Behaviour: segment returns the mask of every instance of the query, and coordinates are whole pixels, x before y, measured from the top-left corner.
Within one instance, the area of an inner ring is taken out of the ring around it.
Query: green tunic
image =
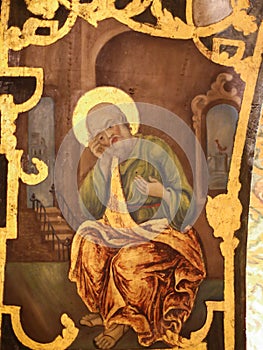
[[[119,165],[123,191],[127,202],[127,206],[131,216],[135,222],[139,224],[151,219],[166,218],[170,221],[171,226],[177,230],[184,230],[185,227],[192,224],[194,213],[194,206],[190,204],[192,196],[192,189],[187,180],[182,167],[177,157],[169,146],[160,138],[153,136],[139,136],[137,142],[128,159]],[[88,174],[84,180],[80,190],[80,195],[84,205],[88,211],[86,213],[89,219],[101,219],[105,211],[105,207],[109,199],[110,179],[105,179],[101,170],[100,165],[101,160],[99,159],[94,167]],[[138,174],[148,182],[150,176],[160,181],[170,194],[170,201],[169,205],[161,198],[141,194],[134,184],[134,180]]]

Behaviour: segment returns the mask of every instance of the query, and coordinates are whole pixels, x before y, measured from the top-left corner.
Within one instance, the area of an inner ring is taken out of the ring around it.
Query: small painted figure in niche
[[[208,168],[209,170],[209,190],[219,189],[224,190],[227,188],[228,176],[232,154],[234,139],[238,117],[238,112],[236,108],[227,104],[218,104],[209,110],[206,117],[207,137]]]
[[[87,118],[87,127],[89,135],[89,148],[98,159],[94,167],[88,174],[81,185],[80,194],[85,207],[90,215],[90,220],[85,221],[79,228],[73,239],[69,278],[77,284],[78,292],[90,312],[81,319],[80,323],[89,327],[104,325],[104,331],[94,339],[97,347],[103,349],[111,349],[130,327],[137,333],[139,343],[144,346],[149,346],[160,339],[169,343],[167,332],[172,332],[178,336],[183,324],[191,312],[199,285],[206,275],[202,253],[195,230],[186,223],[185,218],[194,215],[190,208],[192,189],[187,180],[181,164],[172,149],[161,139],[155,136],[132,135],[126,117],[116,105],[106,107],[102,104],[89,112]]]

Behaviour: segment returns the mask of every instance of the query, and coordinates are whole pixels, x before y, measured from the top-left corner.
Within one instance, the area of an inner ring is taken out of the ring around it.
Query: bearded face
[[[131,138],[131,134],[129,128],[125,125],[127,124],[115,124],[116,121],[112,121],[113,125],[98,133],[96,135],[89,143],[89,147],[92,152],[96,157],[100,158],[102,154],[106,151],[106,149],[110,148],[114,151],[120,150],[121,147],[124,147],[124,144],[120,142]]]
[[[97,109],[89,114],[87,117],[87,126],[90,138],[89,147],[92,152],[96,157],[100,158],[104,152],[108,149],[112,150],[113,155],[120,156],[115,152],[120,153],[121,151],[121,146],[123,149],[126,147],[122,141],[129,139],[132,137],[125,115],[121,111],[118,107],[112,105],[99,109]]]

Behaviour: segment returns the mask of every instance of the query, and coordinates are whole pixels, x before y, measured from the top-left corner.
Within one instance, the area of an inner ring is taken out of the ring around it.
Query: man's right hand
[[[97,158],[101,158],[102,154],[103,154],[107,147],[103,146],[96,137],[90,141],[88,145],[91,151]]]

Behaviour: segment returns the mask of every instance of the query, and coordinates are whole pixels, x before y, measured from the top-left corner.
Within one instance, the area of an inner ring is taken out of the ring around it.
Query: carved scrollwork
[[[15,26],[8,28],[5,32],[5,41],[12,50],[19,50],[31,44],[40,45],[48,45],[56,41],[68,33],[74,24],[78,16],[81,17],[91,24],[97,26],[98,22],[111,17],[127,25],[134,30],[156,36],[171,38],[185,39],[189,39],[193,38],[199,50],[210,59],[218,63],[229,65],[233,65],[237,64],[243,50],[242,42],[237,42],[230,44],[238,47],[238,53],[230,58],[215,49],[218,43],[214,42],[215,47],[212,55],[210,51],[205,48],[199,39],[201,37],[207,37],[223,31],[227,28],[233,25],[235,29],[242,32],[247,35],[256,31],[257,27],[254,17],[247,14],[246,10],[249,6],[248,2],[243,0],[235,1],[231,1],[233,11],[222,20],[212,24],[203,26],[195,26],[193,19],[193,0],[186,1],[185,14],[186,22],[174,15],[163,6],[162,0],[134,0],[130,2],[123,8],[117,8],[115,0],[106,1],[102,0],[96,0],[86,3],[82,3],[78,0],[54,0],[46,2],[42,2],[37,0],[26,0],[27,9],[34,15],[42,16],[42,19],[32,17],[28,18],[21,29]],[[64,6],[69,11],[68,18],[64,24],[60,29],[58,21],[54,19],[56,12],[60,6]],[[157,23],[155,25],[140,21],[136,21],[135,17],[142,14],[148,8]],[[37,29],[45,28],[48,34],[44,35],[37,34]],[[7,11],[4,5],[9,6],[5,0],[3,3],[3,11]]]
[[[201,126],[202,118],[204,111],[210,104],[218,100],[224,101],[236,105],[237,108],[239,108],[241,104],[241,99],[236,88],[232,86],[230,89],[226,89],[226,83],[232,82],[233,76],[228,73],[222,73],[218,75],[218,76],[215,82],[211,84],[211,88],[206,95],[199,95],[195,97],[192,101],[191,106],[193,113],[193,118],[192,116],[194,130],[200,143],[201,141]]]
[[[207,310],[207,314],[206,321],[203,327],[199,330],[195,332],[191,333],[190,339],[188,339],[184,338],[180,339],[180,347],[184,349],[198,349],[198,346],[203,339],[205,339],[210,329],[213,319],[213,313],[216,311],[224,311],[224,301],[207,301],[206,304]]]
[[[5,154],[8,162],[7,180],[8,184],[7,192],[6,217],[6,226],[0,229],[1,244],[0,245],[0,278],[2,282],[0,288],[0,295],[3,294],[4,273],[6,257],[6,239],[17,239],[17,215],[19,179],[29,184],[36,184],[44,180],[48,174],[48,169],[45,163],[35,158],[33,159],[39,174],[28,174],[24,173],[21,167],[21,158],[23,151],[16,149],[17,141],[15,134],[16,128],[15,123],[19,113],[29,110],[38,103],[43,91],[43,70],[38,68],[18,67],[7,67],[7,62],[1,62],[0,75],[6,77],[34,77],[36,81],[35,91],[31,97],[23,103],[16,104],[12,94],[2,94],[0,98],[1,126],[0,153]],[[59,336],[52,343],[46,344],[41,344],[31,340],[24,332],[20,320],[20,308],[13,306],[4,306],[2,300],[2,307],[0,304],[0,312],[10,314],[13,328],[19,340],[24,344],[34,349],[48,349],[67,348],[74,340],[77,335],[78,331],[73,322],[67,315],[63,315],[61,319],[62,324],[66,327],[63,331],[63,337]]]
[[[32,349],[41,349],[45,350],[58,349],[66,349],[71,344],[78,334],[78,330],[75,326],[72,320],[64,313],[61,317],[61,324],[65,327],[62,331],[62,336],[58,336],[52,342],[48,343],[39,343],[33,340],[26,335],[22,327],[20,319],[20,307],[14,306],[0,306],[0,312],[3,314],[11,314],[11,321],[13,326],[14,332],[18,339],[23,339],[23,344]]]
[[[209,50],[198,37],[193,39],[196,46],[203,55],[214,62],[222,65],[235,68],[236,72],[240,74],[242,79],[246,82],[248,70],[249,66],[253,65],[253,59],[251,56],[244,58],[245,48],[245,42],[239,40],[235,40],[224,38],[213,38],[212,43],[213,41],[212,51]],[[227,47],[236,48],[236,51],[231,57],[227,51],[221,51],[221,47]]]
[[[251,56],[245,57],[246,45],[244,40],[236,40],[214,36],[232,26],[236,30],[246,36],[257,31],[258,27],[253,16],[248,15],[249,0],[231,0],[232,11],[223,19],[213,24],[198,26],[193,22],[193,0],[186,0],[185,21],[180,18],[164,7],[162,0],[133,0],[121,9],[117,8],[115,0],[95,0],[85,3],[75,0],[52,0],[48,1],[34,0],[25,0],[26,5],[32,16],[26,19],[21,28],[8,25],[11,0],[3,0],[1,7],[0,38],[0,67],[2,76],[22,76],[26,75],[36,77],[36,90],[33,96],[27,101],[19,105],[14,104],[12,96],[4,95],[0,96],[1,108],[1,134],[0,153],[6,154],[8,161],[8,187],[7,224],[5,228],[0,228],[1,240],[0,258],[2,262],[0,266],[1,281],[0,294],[3,290],[6,239],[17,238],[17,209],[18,183],[19,177],[27,183],[34,184],[43,179],[47,174],[47,169],[43,163],[38,163],[39,174],[35,176],[25,174],[21,168],[21,151],[16,150],[15,123],[18,113],[26,111],[36,105],[42,94],[43,88],[43,73],[41,69],[21,67],[8,68],[8,49],[19,51],[30,44],[39,45],[48,45],[60,39],[70,31],[78,16],[95,26],[101,21],[107,18],[114,18],[128,26],[133,30],[155,36],[177,39],[192,39],[200,52],[211,61],[226,66],[233,66],[247,84],[247,88],[242,105],[230,172],[228,194],[208,199],[207,210],[208,220],[213,228],[215,237],[222,237],[221,252],[225,259],[225,281],[224,302],[207,302],[207,308],[208,314],[205,326],[198,331],[191,334],[190,340],[182,339],[180,346],[184,348],[204,349],[204,344],[199,344],[206,336],[211,324],[214,311],[221,311],[225,313],[225,348],[234,349],[234,266],[233,257],[238,241],[233,232],[239,227],[242,207],[238,199],[239,184],[240,158],[244,144],[246,127],[258,70],[261,61],[262,41],[262,25],[258,33],[258,40],[256,46],[260,49]],[[240,108],[241,100],[235,88],[228,90],[225,85],[233,79],[231,74],[223,73],[217,79],[207,94],[199,95],[192,101],[193,124],[198,140],[201,141],[201,124],[204,109],[218,99],[230,101]],[[66,315],[62,316],[62,322],[66,328],[63,332],[63,337],[57,337],[54,342],[47,344],[40,344],[28,338],[22,330],[19,313],[19,308],[15,307],[2,305],[0,312],[11,314],[13,327],[18,338],[22,340],[24,344],[33,348],[44,349],[58,349],[67,348],[73,341],[77,335],[77,330],[71,320]],[[134,20],[136,16],[141,15],[147,8],[155,20],[155,24]],[[56,17],[56,13],[62,5],[68,10],[67,18],[61,27]],[[177,345],[179,341],[178,337],[172,332],[167,332],[168,343]],[[206,47],[200,38],[212,37],[212,48]],[[231,56],[222,48],[231,46],[236,49],[235,53]],[[229,212],[221,217],[218,213],[223,211],[227,208]],[[45,35],[39,33],[40,29],[45,29]],[[250,75],[255,72],[254,77]]]
[[[38,172],[37,174],[26,174],[20,166],[20,177],[23,182],[30,185],[35,185],[43,181],[47,178],[48,174],[48,166],[42,161],[37,158],[32,158],[32,163],[35,165]],[[21,157],[22,155],[22,150],[21,152]]]
[[[247,13],[247,9],[249,8],[249,2],[245,0],[238,1],[240,2],[231,1],[233,9],[231,16],[231,24],[236,31],[243,33],[244,40],[230,39],[222,34],[212,37],[212,47],[210,48],[206,47],[201,39],[202,35],[193,36],[193,41],[200,52],[206,57],[216,63],[235,68],[236,72],[240,74],[242,79],[246,81],[247,77],[248,67],[253,65],[253,59],[251,56],[245,57],[245,52],[246,48],[245,37],[257,31],[258,27],[255,17]],[[230,55],[226,48],[234,48],[235,52]]]
[[[242,212],[242,206],[235,191],[231,192],[235,187],[235,190],[239,188],[238,177],[235,180],[235,186],[226,194],[217,195],[214,199],[208,196],[208,201],[206,207],[207,220],[213,229],[213,233],[214,237],[224,239],[220,245],[220,249],[224,259],[224,274],[225,278],[224,299],[222,303],[222,311],[224,311],[225,337],[228,343],[228,348],[234,348],[233,327],[235,318],[233,305],[234,301],[234,289],[233,285],[234,273],[234,265],[233,261],[234,253],[239,241],[234,234],[236,230],[240,228],[240,216]],[[212,106],[217,103],[224,103],[234,105],[238,110],[241,105],[241,99],[236,88],[231,83],[233,79],[233,75],[228,73],[220,73],[215,82],[211,84],[211,89],[205,94],[196,96],[193,100],[191,105],[193,113],[193,124],[195,132],[200,143],[202,140],[202,123],[210,106]],[[199,164],[198,159],[199,155],[196,151],[196,160],[197,174],[201,173],[201,169],[198,168]],[[215,214],[220,212],[224,214],[224,219],[219,215]],[[211,313],[210,306],[208,308],[208,314]]]
[[[88,3],[82,3],[78,0],[60,0],[61,4],[89,22],[96,27],[98,22],[104,19],[112,17],[127,25],[134,30],[156,36],[181,39],[186,39],[210,36],[224,30],[233,24],[237,30],[241,31],[246,35],[257,30],[257,26],[254,22],[254,17],[247,15],[246,10],[250,4],[246,1],[240,0],[231,2],[233,11],[222,20],[216,23],[204,26],[198,26],[194,25],[193,16],[193,0],[187,0],[185,11],[186,22],[175,16],[163,6],[162,0],[146,0],[142,1],[136,0],[129,2],[123,9],[118,9],[114,0],[108,1],[98,0],[94,0]],[[155,25],[144,22],[138,22],[133,18],[143,13],[148,7],[156,21]]]
[[[23,25],[22,29],[15,26],[12,26],[6,29],[4,33],[4,40],[7,47],[13,50],[18,51],[32,44],[45,46],[53,43],[67,34],[74,25],[78,15],[70,10],[69,11],[67,18],[64,24],[61,27],[58,20],[54,19],[55,13],[59,6],[59,1],[53,1],[45,2],[30,0],[26,0],[26,4],[29,11],[36,15],[42,16],[44,18],[29,17]],[[5,7],[6,2],[3,3],[3,12],[8,12],[8,8]],[[39,34],[40,29],[44,30],[45,34]]]
[[[25,0],[27,7],[29,11],[36,15],[40,15],[45,19],[53,19],[55,15],[55,13],[59,7],[59,1],[57,0],[48,1],[30,0]]]

